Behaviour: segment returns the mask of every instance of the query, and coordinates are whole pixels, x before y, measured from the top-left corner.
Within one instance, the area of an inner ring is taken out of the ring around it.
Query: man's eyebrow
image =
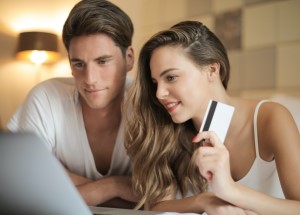
[[[102,55],[104,56],[100,56],[94,59],[94,61],[98,61],[112,58],[114,57],[111,55]],[[70,61],[73,62],[83,62],[85,61],[79,58],[73,57],[75,58],[71,58]]]
[[[78,58],[70,58],[70,62],[73,62],[84,61]]]
[[[113,56],[111,55],[102,55],[104,56],[100,56],[94,59],[94,61],[97,61],[107,59],[113,58]]]

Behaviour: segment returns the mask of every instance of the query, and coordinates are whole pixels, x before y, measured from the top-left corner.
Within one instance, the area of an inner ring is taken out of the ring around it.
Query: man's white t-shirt
[[[79,100],[79,94],[75,87],[74,78],[55,78],[43,82],[39,84],[31,90],[25,101],[18,109],[7,125],[8,129],[13,132],[22,131],[27,131],[34,132],[43,139],[47,147],[61,162],[64,166],[72,172],[93,180],[99,179],[105,176],[118,175],[129,175],[131,170],[129,157],[127,155],[124,146],[124,126],[122,121],[120,125],[112,157],[110,169],[106,175],[100,174],[97,170],[92,152],[88,141]],[[126,79],[125,94],[132,81],[129,77]]]

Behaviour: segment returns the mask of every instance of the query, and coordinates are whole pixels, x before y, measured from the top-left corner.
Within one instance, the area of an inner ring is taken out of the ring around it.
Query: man
[[[68,53],[73,78],[57,78],[46,81],[36,86],[31,92],[10,121],[7,127],[12,131],[33,131],[42,137],[49,150],[61,161],[73,182],[88,205],[98,205],[110,201],[107,206],[126,207],[131,205],[119,204],[138,201],[131,188],[130,163],[123,145],[123,128],[121,112],[121,102],[126,95],[126,91],[131,81],[126,76],[128,71],[132,69],[134,61],[134,53],[131,44],[133,32],[133,25],[128,15],[115,5],[108,1],[102,0],[82,0],[76,4],[70,13],[63,27],[63,41]],[[117,201],[119,205],[113,205]]]

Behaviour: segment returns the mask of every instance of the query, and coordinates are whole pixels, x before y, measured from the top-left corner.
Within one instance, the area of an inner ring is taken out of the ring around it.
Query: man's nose
[[[85,76],[85,80],[86,84],[91,85],[95,84],[97,81],[97,74],[95,68],[91,65],[87,65],[86,67]]]

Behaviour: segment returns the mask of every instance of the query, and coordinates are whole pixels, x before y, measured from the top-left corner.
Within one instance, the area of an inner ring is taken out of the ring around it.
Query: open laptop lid
[[[4,214],[12,214],[16,213],[21,214],[70,214],[91,215],[91,212],[72,183],[62,166],[52,153],[48,151],[45,145],[40,138],[30,133],[16,133],[0,132],[0,212],[7,212]]]

